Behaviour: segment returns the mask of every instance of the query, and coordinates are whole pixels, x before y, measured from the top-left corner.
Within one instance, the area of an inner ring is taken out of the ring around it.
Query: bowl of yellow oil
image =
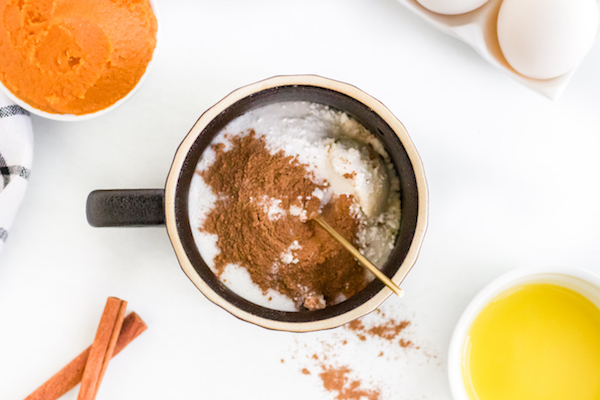
[[[590,271],[573,268],[523,268],[511,271],[486,286],[472,301],[462,315],[456,327],[450,344],[448,366],[450,384],[454,400],[600,400],[600,277]]]

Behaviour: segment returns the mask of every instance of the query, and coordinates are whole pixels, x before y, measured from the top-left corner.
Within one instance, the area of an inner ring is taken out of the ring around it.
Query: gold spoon
[[[343,237],[333,228],[318,215],[316,215],[311,219],[322,227],[328,234],[345,248],[367,269],[394,292],[394,293],[400,297],[404,296],[404,291],[400,288],[384,274],[364,256],[349,242]]]

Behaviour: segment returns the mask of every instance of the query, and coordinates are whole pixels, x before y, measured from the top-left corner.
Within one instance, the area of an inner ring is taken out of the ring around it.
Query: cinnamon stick
[[[68,364],[24,400],[56,400],[80,383],[83,377],[84,369],[88,359],[91,348],[91,345]],[[120,353],[123,349],[143,332],[147,329],[147,326],[137,313],[132,312],[124,319],[116,345],[113,352],[113,357]]]
[[[111,359],[115,348],[122,325],[124,321],[125,314],[127,302],[122,301],[113,330],[111,334],[109,344],[104,357],[93,394],[90,393],[87,397],[82,397],[80,392],[80,397],[91,400],[95,399],[106,370]]]
[[[115,347],[125,314],[126,302],[114,297],[109,297],[108,299],[97,330],[96,335],[91,347],[89,356],[85,367],[78,398],[78,400],[91,400],[95,399],[96,394]]]

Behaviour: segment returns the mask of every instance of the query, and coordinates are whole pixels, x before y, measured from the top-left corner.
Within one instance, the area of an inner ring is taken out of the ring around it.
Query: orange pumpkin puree
[[[6,88],[16,96],[35,108],[52,113],[81,115],[95,112],[107,108],[126,95],[137,85],[152,57],[156,43],[157,21],[148,0],[0,0],[0,79]]]

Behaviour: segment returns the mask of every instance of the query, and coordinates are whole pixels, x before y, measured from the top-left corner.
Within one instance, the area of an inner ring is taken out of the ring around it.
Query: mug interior
[[[264,319],[289,323],[301,323],[321,321],[350,312],[371,299],[385,287],[377,278],[369,283],[363,290],[341,303],[320,310],[292,312],[281,311],[259,306],[243,298],[225,286],[207,265],[200,254],[193,237],[189,221],[188,200],[190,184],[200,157],[220,130],[237,117],[248,111],[273,103],[291,101],[306,101],[323,104],[346,113],[358,121],[382,142],[391,159],[400,181],[401,219],[395,246],[382,270],[390,279],[399,272],[401,265],[405,269],[401,275],[402,280],[412,265],[403,265],[403,261],[406,257],[416,232],[419,209],[419,195],[416,174],[406,149],[393,129],[373,110],[359,101],[345,94],[326,88],[308,85],[289,85],[269,88],[253,93],[237,101],[222,111],[208,123],[192,144],[181,167],[175,188],[174,209],[177,232],[186,255],[194,269],[204,282],[219,296],[225,301],[246,312],[260,317]]]

